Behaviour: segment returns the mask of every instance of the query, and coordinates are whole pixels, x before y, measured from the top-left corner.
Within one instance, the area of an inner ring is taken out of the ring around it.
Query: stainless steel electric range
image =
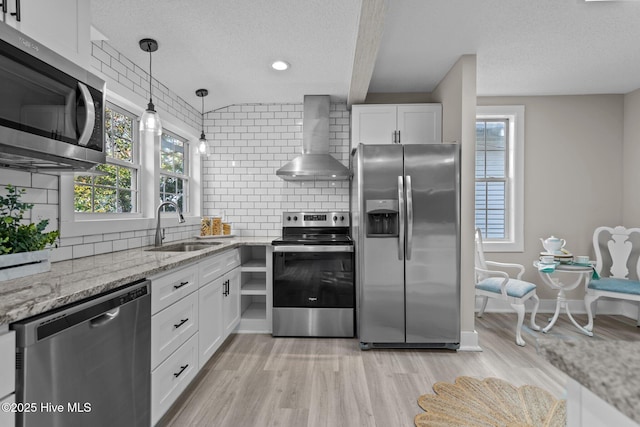
[[[348,212],[284,212],[282,237],[273,241],[273,336],[328,337],[354,337],[355,305],[354,246],[350,234],[350,217]]]

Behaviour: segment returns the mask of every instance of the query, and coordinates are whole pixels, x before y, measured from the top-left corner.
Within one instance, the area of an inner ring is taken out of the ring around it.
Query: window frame
[[[506,234],[505,238],[500,240],[483,238],[483,247],[486,252],[524,252],[524,186],[525,110],[524,105],[498,105],[494,106],[477,106],[476,113],[476,120],[508,120],[507,160],[505,199],[505,228]],[[474,182],[478,182],[475,178],[474,172]]]
[[[183,159],[184,163],[183,167],[184,171],[182,174],[174,172],[170,172],[162,169],[162,160],[160,155],[158,166],[159,176],[156,183],[158,187],[158,191],[161,200],[162,198],[159,187],[162,177],[170,177],[183,180],[183,190],[185,194],[183,196],[183,215],[187,215],[190,213],[191,197],[190,191],[191,171],[191,147],[187,139],[172,132],[164,129],[162,133],[182,142],[184,148]]]
[[[135,188],[136,199],[134,203],[137,207],[136,211],[132,212],[75,212],[74,208],[74,217],[85,220],[92,219],[112,219],[129,217],[134,218],[142,216],[140,176],[142,172],[141,157],[141,144],[139,134],[139,117],[134,113],[122,107],[111,101],[107,101],[106,104],[109,109],[132,119],[133,162],[132,163],[115,158],[107,155],[105,164],[109,164],[136,170],[136,190]],[[75,207],[75,193],[74,195],[74,205]]]
[[[74,212],[74,172],[60,172],[60,190],[59,195],[60,229],[62,239],[116,233],[146,231],[156,228],[156,210],[159,203],[159,150],[160,138],[152,135],[145,135],[140,141],[140,160],[139,193],[140,212],[136,214],[122,213],[86,214]],[[160,111],[165,130],[181,136],[189,146],[190,177],[189,188],[190,200],[188,213],[184,215],[186,221],[184,225],[199,225],[202,206],[202,163],[197,148],[199,130],[191,128],[185,123],[165,112]],[[134,114],[137,119],[143,114],[146,101],[142,100],[137,104],[107,88],[105,96],[108,101]],[[131,233],[130,238],[139,240],[138,234]],[[141,247],[134,240],[129,247]],[[169,215],[162,216],[162,222],[168,221]]]

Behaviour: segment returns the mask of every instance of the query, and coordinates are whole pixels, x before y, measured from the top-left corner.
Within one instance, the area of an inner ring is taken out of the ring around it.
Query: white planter
[[[51,267],[49,259],[50,253],[49,249],[44,250],[18,253],[12,254],[0,255],[0,281],[8,280],[49,271]]]

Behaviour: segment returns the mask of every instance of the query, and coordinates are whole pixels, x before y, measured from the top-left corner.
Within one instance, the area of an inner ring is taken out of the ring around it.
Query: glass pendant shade
[[[204,133],[202,133],[199,140],[199,144],[198,149],[200,154],[206,154],[206,139]]]
[[[158,113],[152,108],[150,109],[148,108],[142,115],[140,119],[140,131],[145,132],[147,131],[152,133],[157,136],[161,136],[162,132],[162,127],[160,118]]]

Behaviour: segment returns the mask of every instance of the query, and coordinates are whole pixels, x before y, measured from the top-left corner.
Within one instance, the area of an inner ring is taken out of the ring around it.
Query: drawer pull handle
[[[186,282],[180,282],[180,284],[178,285],[174,285],[174,289],[176,290],[180,288],[189,284],[189,281],[184,281]]]
[[[175,378],[179,377],[187,368],[189,365],[187,364],[183,366],[182,365],[180,371],[177,373],[175,373],[173,374]]]
[[[182,319],[179,324],[174,324],[174,328],[176,328],[176,329],[180,327],[184,324],[190,319],[188,318],[184,319]]]

